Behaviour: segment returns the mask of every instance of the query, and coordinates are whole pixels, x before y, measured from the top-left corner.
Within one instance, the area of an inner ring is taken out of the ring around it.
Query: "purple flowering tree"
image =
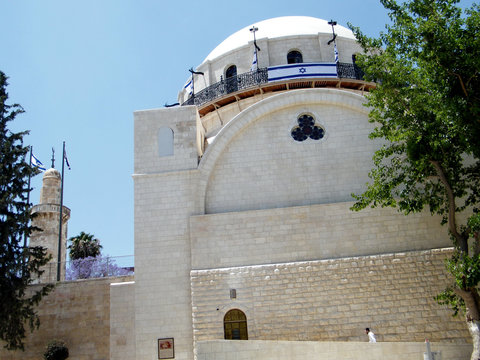
[[[131,275],[134,271],[124,268],[118,266],[113,258],[109,257],[98,256],[96,257],[90,256],[88,257],[82,258],[70,261],[67,267],[66,274],[66,280],[72,280],[107,277],[118,276]]]

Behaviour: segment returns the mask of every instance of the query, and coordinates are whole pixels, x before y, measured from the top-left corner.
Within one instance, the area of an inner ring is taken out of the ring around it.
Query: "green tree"
[[[47,344],[46,350],[44,354],[44,359],[47,360],[64,360],[68,358],[69,356],[69,351],[67,345],[62,341],[57,340],[53,340]]]
[[[370,121],[376,126],[369,137],[383,140],[383,145],[374,153],[374,166],[369,175],[371,180],[363,194],[354,196],[357,200],[352,209],[361,210],[368,206],[395,206],[406,215],[428,209],[433,214],[440,214],[447,228],[456,252],[447,263],[447,268],[453,276],[452,285],[436,298],[441,303],[450,305],[457,314],[460,309],[465,310],[465,318],[474,343],[473,359],[480,359],[480,296],[477,289],[480,279],[480,219],[479,210],[480,188],[480,63],[480,11],[478,3],[463,11],[458,5],[459,0],[410,0],[399,4],[394,0],[381,0],[392,22],[378,40],[369,38],[350,25],[367,54],[359,57],[359,64],[365,72],[366,80],[377,81],[377,87],[367,97],[367,104],[370,108]]]
[[[81,259],[89,257],[96,257],[101,254],[101,246],[98,239],[94,238],[94,236],[90,234],[86,233],[82,231],[78,236],[72,237],[68,240],[72,243],[68,246],[70,259],[73,260]]]
[[[8,123],[14,120],[17,115],[24,111],[19,104],[7,105],[8,95],[6,91],[7,83],[7,78],[4,73],[0,71],[0,338],[6,343],[5,347],[10,350],[17,349],[24,349],[25,328],[27,323],[32,331],[40,325],[35,309],[42,297],[48,294],[54,286],[50,284],[35,290],[26,288],[44,271],[40,270],[50,259],[43,247],[23,247],[24,236],[29,236],[33,229],[29,224],[31,217],[30,206],[27,202],[28,195],[31,190],[28,186],[28,178],[37,172],[25,161],[29,149],[23,145],[23,136],[29,132],[12,133],[7,127]]]

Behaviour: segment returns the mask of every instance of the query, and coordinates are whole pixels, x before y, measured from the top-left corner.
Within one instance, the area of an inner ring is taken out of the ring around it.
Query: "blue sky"
[[[293,1],[289,0],[199,1],[107,0],[70,0],[14,1],[0,0],[0,68],[9,78],[9,102],[22,104],[26,112],[18,117],[10,126],[13,131],[31,130],[24,143],[33,146],[35,155],[45,164],[50,165],[51,147],[55,148],[57,161],[54,166],[61,171],[62,142],[65,141],[71,170],[65,170],[64,204],[72,210],[68,233],[69,237],[84,231],[95,235],[104,247],[103,253],[113,256],[132,255],[134,251],[133,198],[133,111],[163,107],[165,103],[176,102],[177,94],[189,76],[188,68],[198,66],[213,48],[231,34],[244,27],[272,17],[292,15],[312,16],[328,20],[333,19],[345,27],[349,21],[369,35],[376,36],[383,30],[389,17],[378,0],[315,0]],[[33,178],[31,202],[38,203],[42,175]],[[473,1],[463,1],[467,6]]]

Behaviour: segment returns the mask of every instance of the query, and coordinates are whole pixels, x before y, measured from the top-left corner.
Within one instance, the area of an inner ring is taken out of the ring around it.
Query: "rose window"
[[[324,137],[325,132],[323,128],[316,124],[315,125],[315,120],[312,116],[307,114],[303,114],[297,119],[298,125],[293,127],[291,131],[291,135],[293,139],[300,142],[310,138],[314,140],[318,140]]]

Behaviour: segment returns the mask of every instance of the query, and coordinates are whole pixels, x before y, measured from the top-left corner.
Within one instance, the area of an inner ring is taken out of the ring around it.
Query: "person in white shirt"
[[[365,331],[368,336],[370,344],[371,343],[376,343],[376,339],[375,335],[372,331],[371,332],[369,328],[366,328]]]

